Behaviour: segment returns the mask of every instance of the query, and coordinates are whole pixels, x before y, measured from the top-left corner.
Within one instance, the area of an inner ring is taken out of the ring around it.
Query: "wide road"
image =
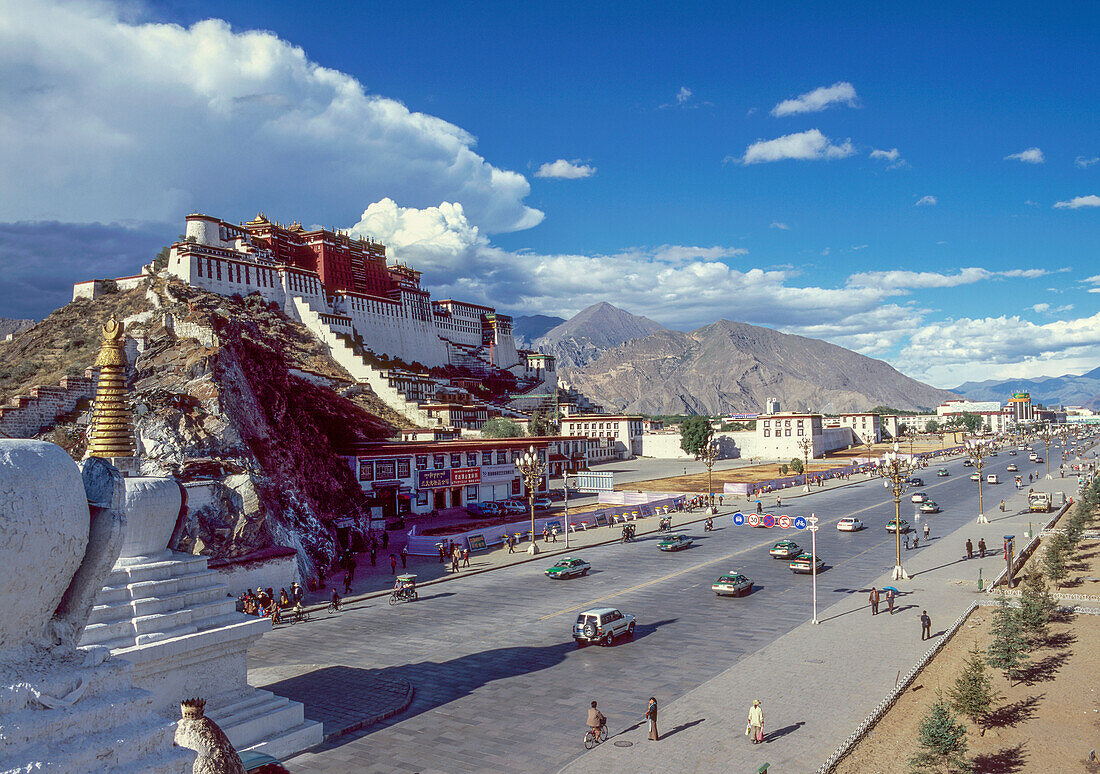
[[[808,547],[809,532],[732,526],[732,518],[723,514],[709,534],[698,524],[682,529],[697,540],[693,548],[673,553],[658,552],[655,537],[578,551],[594,568],[588,577],[554,582],[542,575],[550,560],[510,567],[422,589],[420,602],[390,607],[383,599],[340,616],[271,632],[249,654],[249,667],[308,664],[380,669],[403,677],[415,686],[415,699],[404,713],[291,760],[292,772],[553,772],[580,753],[586,706],[596,698],[615,731],[639,722],[650,694],[667,704],[811,616],[811,578],[790,573],[786,563],[767,555],[772,542],[788,536]],[[893,502],[879,479],[873,479],[789,501],[782,513],[821,517],[817,548],[827,567],[818,577],[818,603],[822,610],[850,594],[866,595],[867,583],[894,566],[894,537],[883,529],[893,514]],[[943,513],[915,519],[915,506],[904,497],[901,516],[914,524],[930,523],[933,540],[976,518],[978,486],[968,478],[972,470],[957,462],[946,463],[950,476],[936,477],[937,463],[920,472],[926,493],[943,507]],[[638,616],[636,636],[609,647],[575,647],[569,632],[578,611],[591,606],[610,606]],[[1045,473],[1043,467],[1003,452],[987,461],[985,473],[998,473],[1003,483],[985,487],[986,512],[993,518],[1001,498],[1014,491],[1007,464],[1018,463],[1024,476]],[[708,587],[719,574],[733,568],[755,579],[755,590],[748,598],[717,598]],[[859,533],[838,533],[835,522],[851,514],[867,523]]]

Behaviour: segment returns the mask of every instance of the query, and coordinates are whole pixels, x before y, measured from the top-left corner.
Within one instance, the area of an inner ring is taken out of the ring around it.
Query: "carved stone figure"
[[[224,733],[214,721],[204,716],[206,701],[197,698],[181,701],[181,718],[177,723],[175,735],[175,744],[195,751],[197,756],[193,766],[193,774],[245,774],[244,765],[239,755]]]

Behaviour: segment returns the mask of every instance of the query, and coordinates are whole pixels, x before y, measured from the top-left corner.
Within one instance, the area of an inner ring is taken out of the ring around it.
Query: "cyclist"
[[[594,735],[597,743],[599,743],[604,728],[607,720],[605,716],[597,708],[597,701],[593,700],[587,714],[587,724]]]
[[[334,611],[339,611],[340,600],[341,601],[336,589],[333,589],[332,595],[332,599],[330,603],[330,609]]]

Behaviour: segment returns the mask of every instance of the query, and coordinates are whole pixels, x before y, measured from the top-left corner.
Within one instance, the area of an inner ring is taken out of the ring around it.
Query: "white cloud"
[[[871,151],[870,156],[873,159],[879,159],[891,161],[896,161],[900,156],[900,152],[896,147],[888,151],[876,149]]]
[[[1092,157],[1078,156],[1075,160],[1075,166],[1081,169],[1085,169],[1100,162],[1100,157]]]
[[[1051,306],[1047,303],[1039,303],[1031,306],[1030,308],[1037,313],[1044,313],[1050,310]]]
[[[846,283],[851,287],[864,287],[875,288],[885,292],[903,292],[909,290],[919,289],[955,287],[993,279],[1003,278],[1012,279],[1021,278],[1032,279],[1055,272],[1044,269],[1016,269],[1001,271],[992,271],[978,267],[960,268],[956,274],[948,274],[937,272],[919,272],[907,270],[896,270],[861,272],[850,275]]]
[[[938,204],[938,200],[936,196],[930,195],[924,195],[916,202],[915,206],[934,206]]]
[[[866,244],[862,244],[860,245],[853,245],[851,248],[852,251],[857,251],[868,248],[870,246]]]
[[[677,103],[682,105],[689,101],[692,96],[692,91],[684,86],[681,87],[676,95],[676,99]]]
[[[854,154],[855,150],[849,139],[839,145],[834,144],[816,128],[808,131],[786,135],[772,140],[760,140],[748,146],[741,160],[744,164],[771,162],[790,159],[797,160],[828,160],[845,158]]]
[[[1032,147],[1018,153],[1008,155],[1003,158],[1006,160],[1016,160],[1027,163],[1036,164],[1041,164],[1045,162],[1045,158],[1041,149],[1037,147]]]
[[[852,84],[845,82],[838,82],[830,86],[818,88],[794,98],[785,100],[776,105],[770,113],[774,116],[779,117],[796,114],[822,111],[833,105],[845,104],[851,107],[858,107],[858,96]]]
[[[1071,311],[1074,309],[1074,304],[1065,304],[1054,308],[1053,311],[1055,313],[1061,313]]]
[[[1067,201],[1061,201],[1054,204],[1052,207],[1062,209],[1076,209],[1083,208],[1100,207],[1100,196],[1094,195],[1088,195],[1084,196],[1079,196]]]
[[[238,210],[243,202],[281,217],[330,222],[355,216],[350,203],[389,196],[424,205],[443,200],[460,201],[480,225],[495,232],[522,229],[538,224],[544,214],[522,203],[531,188],[523,175],[495,167],[474,151],[476,140],[465,130],[432,115],[411,111],[397,100],[370,94],[353,76],[313,63],[303,50],[269,32],[232,29],[225,21],[210,19],[188,26],[133,22],[135,4],[60,2],[56,0],[5,0],[0,33],[0,101],[4,106],[0,127],[0,220],[113,221],[122,213],[136,221],[178,222],[181,213],[199,209],[228,217],[252,215]]]
[[[791,227],[787,224],[783,222],[775,221],[770,224],[770,228],[774,229],[785,230],[790,230]]]
[[[543,178],[576,179],[591,177],[596,173],[596,167],[580,163],[579,159],[568,161],[564,159],[559,159],[551,163],[543,163],[535,173],[535,177]]]

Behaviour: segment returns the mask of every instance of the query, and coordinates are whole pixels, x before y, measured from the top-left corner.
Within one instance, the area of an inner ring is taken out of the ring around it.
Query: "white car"
[[[916,503],[922,503],[929,498],[927,496],[924,492],[915,492],[911,497],[911,502]]]
[[[998,476],[995,474],[989,474],[986,478],[986,484],[999,484],[1000,482]]]
[[[572,628],[572,636],[579,647],[592,643],[601,643],[608,646],[612,645],[615,639],[624,635],[633,635],[635,628],[635,616],[626,614],[614,608],[594,608],[580,612]]]
[[[865,527],[862,521],[853,517],[847,517],[841,519],[837,524],[837,530],[842,531],[853,532],[862,530]]]
[[[552,507],[552,502],[549,495],[543,494],[541,495],[537,495],[534,499],[534,507],[537,509],[547,509]]]

